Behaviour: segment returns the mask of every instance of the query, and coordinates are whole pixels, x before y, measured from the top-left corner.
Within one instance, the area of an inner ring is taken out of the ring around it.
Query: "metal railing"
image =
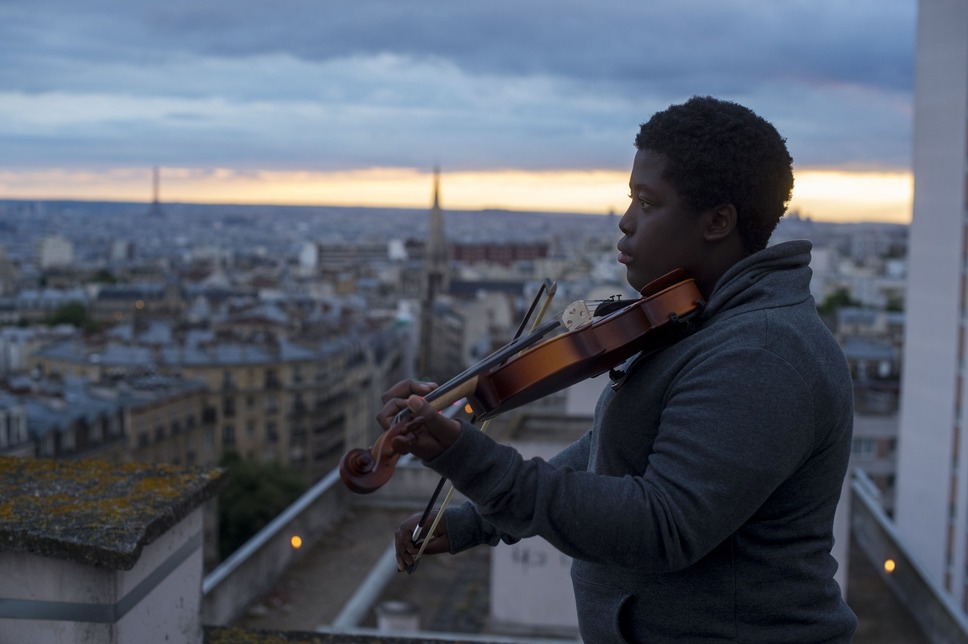
[[[930,642],[937,644],[968,644],[968,619],[942,588],[933,582],[901,542],[893,521],[887,515],[880,504],[878,490],[866,473],[856,469],[852,484],[851,515],[851,531],[863,551],[874,565],[884,582],[899,599],[907,606],[912,616],[916,620]],[[888,560],[894,561],[893,571],[889,573],[884,570],[883,563]]]

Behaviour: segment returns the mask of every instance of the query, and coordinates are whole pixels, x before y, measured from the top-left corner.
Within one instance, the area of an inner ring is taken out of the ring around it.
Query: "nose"
[[[633,221],[632,212],[635,202],[633,201],[619,220],[618,225],[619,230],[625,235],[628,236],[633,232]]]

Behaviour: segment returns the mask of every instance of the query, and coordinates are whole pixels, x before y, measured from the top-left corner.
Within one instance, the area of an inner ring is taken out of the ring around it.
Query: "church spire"
[[[440,184],[440,170],[439,166],[434,166],[434,180],[433,187],[434,185],[433,203],[432,210],[440,210],[439,194]]]
[[[425,252],[421,302],[420,337],[420,362],[419,367],[421,376],[434,376],[434,337],[435,305],[439,297],[447,291],[449,279],[449,253],[444,230],[443,212],[440,205],[440,168],[434,167],[433,203],[428,216],[427,234],[425,242]]]
[[[440,169],[438,165],[434,170],[433,193],[433,203],[429,214],[428,229],[426,243],[427,271],[446,274],[448,259],[448,254],[444,228],[443,214],[440,204]]]

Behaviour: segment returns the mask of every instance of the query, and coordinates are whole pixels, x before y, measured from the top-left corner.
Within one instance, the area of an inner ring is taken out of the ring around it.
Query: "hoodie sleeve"
[[[473,503],[469,501],[445,510],[444,521],[445,521],[452,554],[483,544],[494,546],[500,542],[513,543],[520,539],[504,533],[492,524],[483,519]],[[587,468],[591,432],[590,431],[550,460],[551,466],[581,469]],[[465,424],[465,430],[474,431],[472,426]]]
[[[679,375],[668,389],[652,454],[640,476],[606,476],[578,469],[565,462],[553,464],[537,459],[524,460],[514,449],[477,432],[462,432],[455,444],[428,465],[447,477],[476,505],[476,513],[497,532],[517,539],[539,534],[567,555],[580,559],[662,572],[682,569],[699,560],[746,522],[775,490],[806,460],[814,446],[815,410],[810,390],[796,369],[777,355],[759,347],[714,352]],[[636,432],[635,419],[629,419],[628,432]]]

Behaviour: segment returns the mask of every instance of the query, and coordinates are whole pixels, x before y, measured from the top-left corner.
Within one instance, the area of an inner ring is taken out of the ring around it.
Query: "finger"
[[[410,394],[404,402],[413,417],[422,417],[429,421],[444,420],[450,420],[429,402],[423,397],[417,394]],[[460,424],[455,421],[450,421],[456,424]]]
[[[407,398],[410,394],[426,395],[438,387],[437,383],[411,380],[404,380],[395,384],[382,395],[382,402],[386,403],[390,400],[396,398]]]
[[[412,394],[406,401],[407,407],[414,419],[422,418],[427,428],[437,441],[446,446],[452,444],[461,430],[461,425],[458,421],[448,418],[436,410],[424,399]]]
[[[391,441],[391,445],[393,452],[403,455],[412,453],[414,451],[415,443],[415,438],[411,435],[404,436],[402,435],[397,435]]]
[[[429,554],[433,554],[450,553],[450,546],[449,537],[445,532],[441,532],[437,537],[433,543],[428,545],[428,550],[433,549]]]
[[[396,550],[396,558],[398,571],[403,571],[413,564],[413,553],[409,551],[404,543],[398,543]]]
[[[412,417],[394,438],[393,445],[414,454],[424,460],[431,460],[445,450],[453,441],[452,432],[460,432],[459,424],[455,429],[448,426],[443,427],[430,427],[432,423],[437,425],[437,416],[435,415],[426,420],[423,416]]]
[[[379,424],[385,429],[392,427],[399,412],[408,410],[408,399],[414,397],[421,399],[437,387],[436,383],[419,383],[415,381],[402,381],[386,392],[383,397],[384,405],[376,417]],[[410,390],[410,385],[419,390],[416,394]],[[392,393],[400,393],[399,397],[388,397]],[[433,408],[428,404],[428,408],[432,412]]]
[[[432,423],[437,424],[434,420],[427,420],[419,416],[407,422],[391,440],[392,447],[395,452],[412,454],[424,461],[432,461],[445,451],[455,440],[461,430],[459,423],[455,428],[445,424],[443,429],[431,426]]]
[[[389,429],[393,424],[394,419],[400,411],[407,409],[407,402],[405,398],[393,398],[387,400],[376,417],[377,422],[385,429]]]
[[[399,534],[408,536],[412,534],[414,529],[419,522],[422,516],[420,513],[414,513],[408,517],[403,521],[398,529]]]
[[[382,394],[382,402],[386,402],[394,398],[406,398],[410,393],[412,380],[403,380],[396,383]]]

